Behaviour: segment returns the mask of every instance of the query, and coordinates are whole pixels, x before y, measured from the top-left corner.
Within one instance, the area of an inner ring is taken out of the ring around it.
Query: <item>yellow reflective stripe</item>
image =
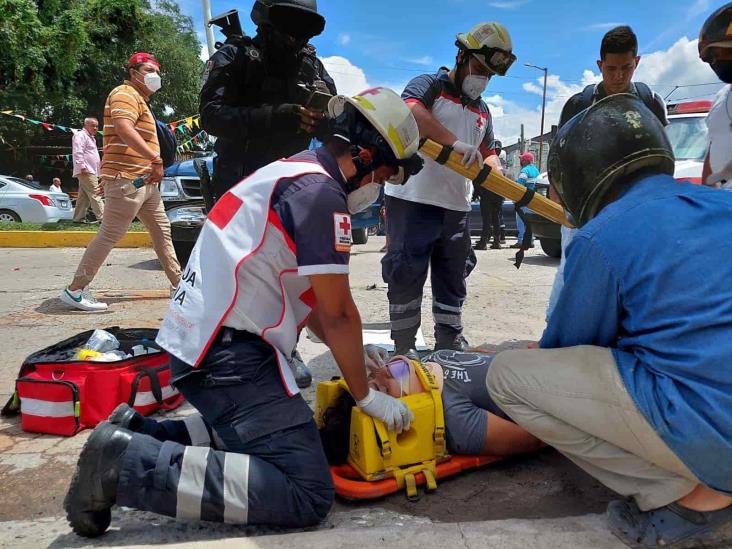
[[[478,49],[480,48],[480,44],[471,33],[466,33],[466,39],[469,45],[474,49]]]
[[[391,142],[397,150],[397,157],[402,160],[405,156],[405,150],[400,136],[396,128],[390,123],[388,130],[388,136]]]
[[[354,96],[352,99],[360,104],[366,109],[371,110],[376,110],[375,106],[368,100],[362,96]]]
[[[732,22],[730,22],[730,24],[727,29],[726,34],[727,37],[732,36]]]

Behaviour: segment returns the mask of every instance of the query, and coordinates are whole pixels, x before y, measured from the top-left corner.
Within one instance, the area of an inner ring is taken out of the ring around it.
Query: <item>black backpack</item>
[[[176,160],[177,144],[174,134],[166,123],[162,122],[156,118],[155,121],[157,134],[160,150],[160,156],[163,162],[164,167],[168,167],[175,163]]]
[[[640,98],[644,103],[652,112],[656,112],[655,106],[656,106],[653,92],[648,85],[642,82],[633,82],[633,83]],[[586,86],[582,93],[582,108],[588,108],[593,104],[593,100],[596,84],[591,84]]]

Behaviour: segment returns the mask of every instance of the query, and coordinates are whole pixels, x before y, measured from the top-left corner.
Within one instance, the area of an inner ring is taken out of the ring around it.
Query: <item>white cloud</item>
[[[336,40],[339,45],[344,46],[348,45],[351,41],[351,35],[346,33],[339,33]]]
[[[583,30],[588,31],[594,31],[601,30],[606,31],[616,27],[622,25],[622,23],[616,22],[604,22],[602,23],[597,23],[588,25],[583,28]]]
[[[353,95],[371,87],[369,84],[363,69],[351,63],[347,58],[340,56],[332,56],[328,57],[320,57],[326,69],[335,82],[338,93],[348,95]]]
[[[643,55],[634,79],[648,84],[663,97],[667,95],[677,86],[694,84],[690,87],[680,87],[669,97],[669,102],[690,98],[712,97],[721,86],[716,76],[707,65],[699,60],[697,41],[682,37],[668,49]],[[526,138],[537,136],[540,132],[541,103],[532,109],[498,95],[483,98],[490,106],[494,121],[494,129],[497,139],[501,139],[505,146],[517,142],[520,133],[520,125],[524,123],[524,134]],[[544,129],[548,132],[553,124],[557,124],[563,107],[570,96],[581,91],[585,86],[601,80],[601,75],[589,69],[585,69],[580,80],[576,82],[564,82],[559,76],[550,74],[547,79],[547,88],[546,111]],[[543,76],[539,75],[536,80],[523,83],[524,90],[541,98],[543,91]],[[712,83],[703,87],[697,84]]]
[[[208,48],[206,44],[202,43],[200,48],[200,52],[199,56],[201,60],[205,62],[208,61],[209,57]]]
[[[419,57],[407,57],[401,58],[405,61],[409,63],[425,66],[431,66],[434,64],[434,60],[430,55],[426,55]]]
[[[501,9],[513,10],[530,2],[530,0],[504,0],[500,1],[489,2],[489,6],[496,8]]]

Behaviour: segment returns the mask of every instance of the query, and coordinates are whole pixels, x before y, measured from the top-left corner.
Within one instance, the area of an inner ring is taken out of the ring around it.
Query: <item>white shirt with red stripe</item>
[[[296,246],[271,207],[273,193],[279,181],[308,174],[322,174],[330,177],[320,163],[284,160],[265,166],[235,186],[220,199],[210,213],[193,250],[180,284],[156,339],[157,343],[179,359],[195,368],[200,364],[222,325],[259,335],[275,349],[283,382],[290,396],[298,392],[288,361],[296,345],[298,333],[315,305],[315,298],[307,275],[321,272],[313,267],[298,267]],[[346,246],[346,240],[350,240],[350,219],[347,214],[333,215],[336,239],[343,233],[343,243],[335,242],[334,246]],[[332,266],[325,265],[321,271],[331,272]]]
[[[456,136],[458,140],[481,147],[481,153],[485,156],[495,153],[490,149],[493,139],[492,123],[487,105],[480,99],[463,104],[446,72],[442,71],[435,75],[422,75],[412,80],[405,89],[402,96],[407,104],[417,102],[425,106],[442,125]],[[424,167],[419,173],[411,177],[405,185],[385,185],[385,195],[415,202],[437,206],[451,210],[469,212],[471,209],[472,183],[463,176],[423,155]]]

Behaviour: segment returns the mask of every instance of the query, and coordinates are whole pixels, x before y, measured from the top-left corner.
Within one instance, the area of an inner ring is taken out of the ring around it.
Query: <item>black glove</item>
[[[295,131],[300,127],[301,117],[301,105],[285,103],[272,107],[271,122],[271,128],[276,131]]]

